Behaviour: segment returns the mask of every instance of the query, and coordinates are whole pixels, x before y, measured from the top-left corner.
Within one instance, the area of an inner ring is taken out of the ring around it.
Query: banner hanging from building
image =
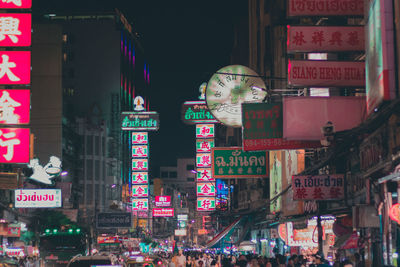
[[[364,16],[364,0],[306,0],[288,0],[288,16],[335,16]]]
[[[364,51],[365,47],[364,42],[364,26],[287,26],[288,33],[287,46],[287,52],[326,52],[349,51]]]
[[[344,176],[340,174],[336,174],[332,175],[306,176],[298,176],[294,175],[292,178],[293,200],[340,200],[344,198]]]
[[[365,87],[365,63],[360,61],[336,61],[314,60],[289,60],[288,67],[288,85],[295,87],[339,87],[343,86],[360,87]]]

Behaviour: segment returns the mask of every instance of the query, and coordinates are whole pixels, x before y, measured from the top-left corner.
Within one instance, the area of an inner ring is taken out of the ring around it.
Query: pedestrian
[[[179,250],[178,253],[177,257],[176,255],[176,259],[175,261],[176,267],[185,267],[186,265],[186,258],[183,254],[182,250]]]
[[[343,267],[354,267],[353,263],[349,260],[346,260],[342,262],[341,265]]]
[[[199,260],[198,263],[198,267],[204,267],[204,262],[201,260]]]
[[[175,256],[172,256],[170,260],[169,259],[168,267],[176,267],[175,262]]]
[[[186,267],[195,267],[193,266],[192,265],[192,259],[190,255],[188,255],[186,259]]]
[[[324,263],[324,259],[322,254],[318,253],[313,255],[313,262],[315,267],[330,267],[330,265]]]

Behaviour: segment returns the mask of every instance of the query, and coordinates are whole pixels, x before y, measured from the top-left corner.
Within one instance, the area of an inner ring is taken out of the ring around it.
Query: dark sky
[[[184,125],[180,119],[180,107],[183,102],[189,100],[197,100],[199,85],[209,79],[213,72],[228,64],[233,43],[233,32],[234,22],[241,16],[246,16],[247,0],[214,0],[192,1],[162,1],[128,0],[124,1],[82,0],[34,0],[34,9],[48,9],[57,8],[62,10],[81,11],[105,11],[117,7],[126,15],[139,35],[150,65],[151,92],[149,92],[150,102],[150,108],[160,113],[160,131],[150,134],[151,156],[150,164],[154,167],[176,164],[177,157],[194,157],[195,151],[194,135],[195,131],[194,126]]]

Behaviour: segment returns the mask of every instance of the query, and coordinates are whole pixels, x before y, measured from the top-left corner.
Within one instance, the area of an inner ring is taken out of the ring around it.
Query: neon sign
[[[133,199],[132,200],[132,210],[135,211],[147,211],[148,209],[148,198],[135,198]]]
[[[0,9],[30,9],[32,6],[32,0],[1,0],[0,3]]]
[[[29,163],[30,141],[30,129],[26,128],[0,128],[0,163]]]
[[[16,47],[23,47],[31,45],[31,14],[27,13],[21,13],[16,14],[12,13],[0,13],[0,46],[5,47],[3,46]]]
[[[400,203],[396,203],[398,204],[394,204],[389,210],[389,217],[393,220],[397,222],[399,225],[400,223]]]
[[[122,126],[122,130],[149,131],[155,131],[159,129],[159,114],[156,112],[150,111],[152,112],[122,112],[121,116]]]
[[[49,161],[43,168],[43,166],[39,164],[39,160],[38,159],[34,159],[30,160],[30,162],[28,166],[29,167],[33,169],[33,173],[29,179],[45,184],[53,184],[53,183],[52,179],[60,175],[61,171],[61,161],[58,157],[52,156],[51,156]]]
[[[0,124],[29,124],[30,120],[30,90],[18,90],[12,89],[14,90],[0,90]]]
[[[31,57],[31,51],[2,51],[0,54],[0,84],[30,84]]]

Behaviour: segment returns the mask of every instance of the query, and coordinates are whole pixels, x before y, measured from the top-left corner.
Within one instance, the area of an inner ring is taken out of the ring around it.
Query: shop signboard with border
[[[344,198],[344,185],[345,183],[343,174],[333,174],[331,175],[304,176],[300,176],[294,175],[292,178],[293,200],[340,200]]]
[[[126,212],[124,213],[114,213],[102,212],[97,214],[96,222],[97,224],[97,228],[132,228],[132,218],[131,213]]]
[[[61,189],[15,189],[15,195],[14,204],[15,208],[58,208],[62,207],[62,196]]]
[[[183,122],[186,124],[192,125],[200,123],[218,123],[218,120],[215,119],[212,114],[209,110],[207,105],[205,101],[185,101],[182,106],[181,113],[181,117]]]

